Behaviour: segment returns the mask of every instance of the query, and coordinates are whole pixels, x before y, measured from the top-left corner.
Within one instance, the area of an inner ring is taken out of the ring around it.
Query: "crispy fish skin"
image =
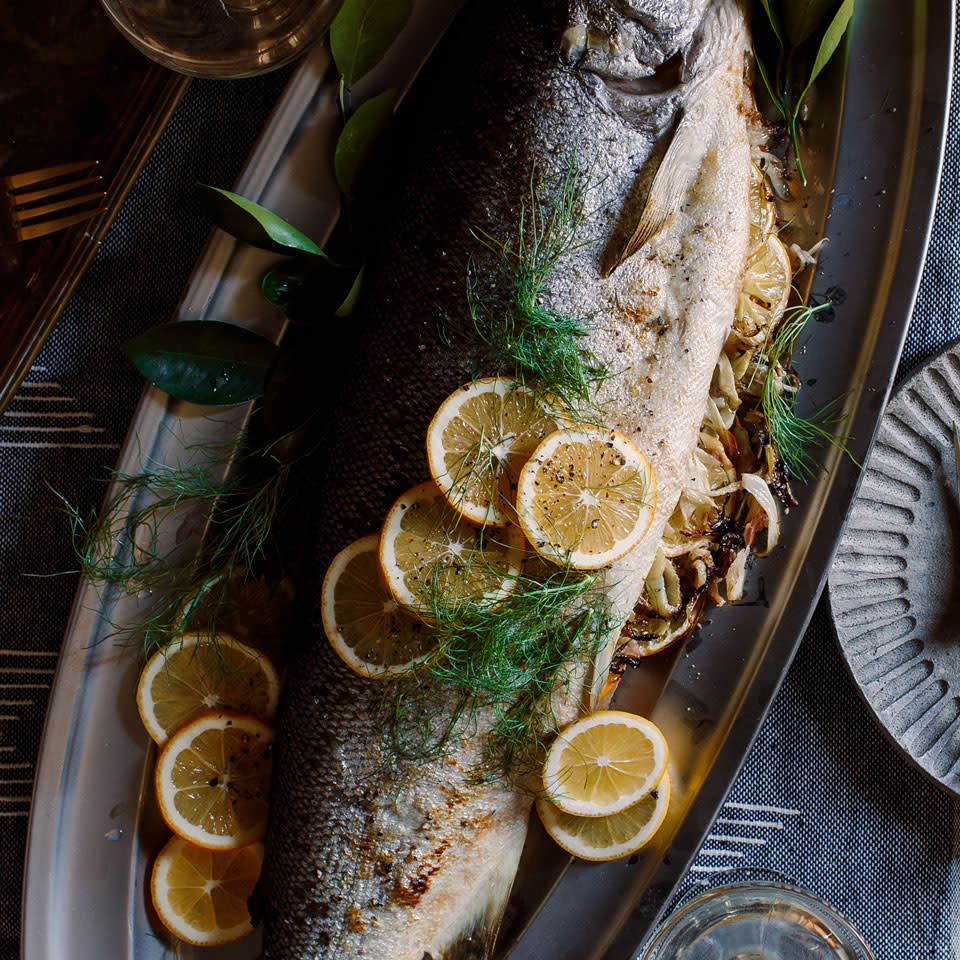
[[[546,177],[562,172],[574,154],[593,170],[588,236],[604,238],[561,259],[549,277],[547,296],[555,309],[596,318],[590,345],[613,371],[597,396],[609,423],[636,442],[652,462],[659,486],[656,518],[646,538],[609,575],[616,608],[625,618],[639,593],[695,443],[713,368],[730,325],[747,251],[750,99],[743,77],[746,36],[741,11],[734,0],[622,0],[618,3],[490,0],[470,4],[433,60],[399,122],[411,160],[397,214],[387,223],[367,294],[354,320],[358,345],[339,404],[329,417],[317,482],[321,519],[317,547],[317,576],[346,543],[377,529],[396,495],[429,476],[423,435],[441,400],[468,378],[493,372],[482,355],[450,347],[438,333],[444,321],[466,322],[467,263],[483,253],[470,231],[480,228],[499,240],[513,239],[534,166]],[[382,723],[380,686],[351,673],[328,647],[317,612],[287,681],[279,726],[263,888],[267,920],[265,957],[418,960],[481,960],[489,958],[525,836],[531,796],[500,782],[475,782],[489,718],[481,715],[442,759],[416,762],[397,758]],[[641,220],[654,170],[666,151],[675,200],[631,257],[616,265]],[[573,697],[562,709],[571,718],[579,706]]]

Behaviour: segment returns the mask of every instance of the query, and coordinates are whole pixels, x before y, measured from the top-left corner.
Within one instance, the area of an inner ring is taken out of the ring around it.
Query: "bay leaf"
[[[787,37],[792,46],[798,46],[812,36],[827,15],[835,6],[836,0],[782,0]]]
[[[773,104],[785,119],[787,115],[785,106],[782,99],[774,89],[764,62],[755,49],[754,57],[758,72],[766,90]]]
[[[296,323],[309,323],[327,320],[341,309],[342,304],[349,299],[358,283],[359,268],[354,265],[343,266],[326,264],[320,264],[305,269],[300,265],[294,263],[276,265],[265,274],[261,283],[261,290],[268,300],[283,308],[287,316]]]
[[[322,258],[326,257],[322,249],[302,232],[266,208],[233,192],[203,184],[197,184],[199,199],[203,210],[217,226],[233,236],[255,247],[281,253],[292,254],[301,253]]]
[[[781,51],[785,50],[784,35],[784,29],[779,16],[776,11],[771,5],[770,0],[759,0],[760,3],[767,17],[768,22],[778,42]]]
[[[828,26],[821,40],[808,81],[794,108],[794,117],[798,116],[801,104],[809,89],[835,53],[846,31],[854,12],[855,0],[844,0]]]
[[[351,87],[381,60],[407,21],[413,8],[413,0],[345,0],[330,28],[330,43],[333,59],[347,86]]]
[[[233,324],[215,321],[182,321],[158,325],[126,342],[122,347],[142,375],[152,383],[170,395],[189,402],[206,405],[225,405],[241,403],[262,395],[268,374],[277,353],[277,347],[269,340]]]
[[[349,118],[338,139],[335,149],[334,164],[337,182],[344,194],[351,195],[358,176],[362,171],[371,154],[382,137],[392,117],[396,91],[391,89],[364,101]]]
[[[361,266],[349,291],[346,296],[340,304],[336,311],[336,317],[346,317],[352,314],[356,307],[361,292],[365,268]]]
[[[265,298],[271,303],[282,308],[297,299],[303,290],[306,279],[306,273],[301,266],[294,261],[289,261],[270,268],[264,275],[261,281],[261,291]]]

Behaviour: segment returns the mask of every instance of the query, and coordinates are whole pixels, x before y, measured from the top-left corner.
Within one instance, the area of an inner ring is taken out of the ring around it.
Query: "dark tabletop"
[[[29,376],[0,423],[0,957],[17,957],[19,950],[20,892],[32,780],[48,692],[77,583],[68,526],[51,490],[61,492],[84,513],[100,504],[143,383],[119,349],[123,340],[172,316],[209,229],[195,205],[191,186],[198,181],[229,187],[234,181],[290,71],[282,71],[252,80],[193,82]],[[960,957],[960,803],[922,775],[891,744],[860,699],[839,652],[823,600],[731,794],[680,889],[681,898],[721,881],[763,875],[789,878],[839,907],[863,933],[880,960]],[[946,165],[931,246],[900,369],[900,377],[960,333],[960,97],[955,83]]]

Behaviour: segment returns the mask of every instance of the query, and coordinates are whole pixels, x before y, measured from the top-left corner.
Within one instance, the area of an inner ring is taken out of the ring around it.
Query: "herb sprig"
[[[772,41],[765,43],[761,31],[755,29],[756,36],[754,54],[758,72],[774,106],[782,117],[792,144],[798,172],[803,184],[807,182],[800,155],[798,125],[801,107],[812,85],[837,50],[854,12],[854,0],[845,0],[834,10],[835,0],[759,0],[763,12],[765,21]],[[801,71],[804,54],[811,47],[819,29],[832,9],[833,13],[820,37],[809,73]]]
[[[166,645],[186,626],[186,612],[205,587],[210,595],[204,605],[212,620],[203,628],[215,636],[217,610],[238,576],[247,580],[263,561],[295,460],[281,459],[268,450],[246,453],[245,476],[222,480],[198,466],[158,466],[137,475],[113,474],[120,491],[105,509],[85,517],[62,495],[54,491],[69,519],[81,574],[95,584],[117,587],[128,596],[149,598],[143,618],[134,623],[113,624],[112,640],[139,641],[144,657]],[[203,539],[198,553],[190,546],[195,542],[188,533],[171,543],[160,532],[167,524],[178,521]]]
[[[519,575],[510,596],[495,605],[453,595],[438,587],[428,593],[428,616],[438,639],[437,653],[410,677],[396,682],[385,696],[384,710],[396,748],[404,756],[417,758],[437,755],[452,737],[472,734],[480,711],[492,713],[492,728],[485,740],[485,776],[516,779],[540,766],[543,750],[559,727],[553,709],[554,699],[603,648],[614,622],[607,593],[599,577],[560,567],[544,576]]]
[[[500,271],[485,290],[476,263],[470,265],[467,288],[468,309],[474,335],[492,351],[503,370],[553,397],[567,415],[584,422],[595,414],[591,398],[594,387],[607,376],[607,369],[586,344],[592,317],[569,317],[545,306],[544,293],[549,273],[563,256],[593,241],[577,241],[577,232],[588,216],[585,206],[591,178],[580,170],[575,151],[563,172],[555,179],[540,176],[535,168],[531,172],[527,197],[522,205],[517,239],[512,242],[497,239],[479,229],[474,232],[479,241],[501,260]]]
[[[837,409],[840,398],[835,398],[808,417],[800,416],[796,410],[796,398],[799,382],[787,367],[807,322],[819,314],[832,309],[832,302],[828,299],[816,304],[790,307],[785,310],[775,334],[767,345],[766,358],[767,367],[760,389],[760,406],[771,437],[790,474],[806,481],[813,475],[815,464],[811,450],[828,443],[852,458],[846,444],[831,428],[843,420]]]

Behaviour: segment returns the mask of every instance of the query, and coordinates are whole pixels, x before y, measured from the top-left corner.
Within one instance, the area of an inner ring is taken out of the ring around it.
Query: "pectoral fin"
[[[650,191],[638,225],[608,270],[609,275],[663,229],[681,206],[685,196],[696,180],[707,150],[709,129],[702,120],[702,111],[684,114],[651,185]]]

